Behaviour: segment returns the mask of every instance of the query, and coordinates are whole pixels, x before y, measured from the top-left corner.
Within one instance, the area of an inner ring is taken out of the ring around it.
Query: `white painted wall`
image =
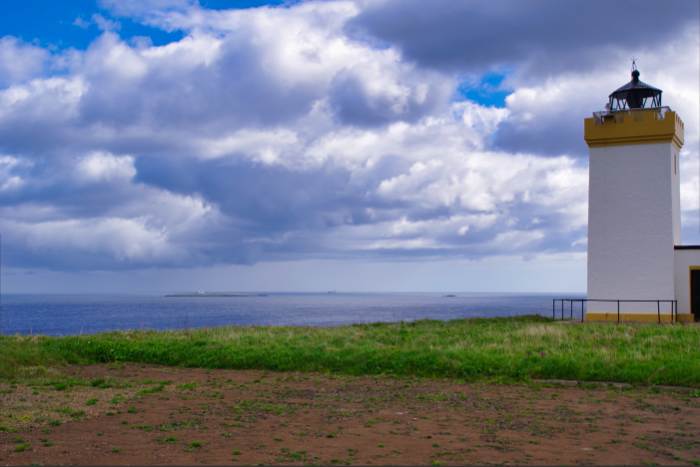
[[[675,299],[674,277],[674,244],[680,242],[679,176],[674,171],[674,146],[670,143],[626,145],[590,148],[589,180],[588,265],[588,299]],[[621,305],[621,311],[656,313],[656,304],[628,304]],[[590,303],[588,312],[616,312],[616,303]]]
[[[671,163],[671,170],[672,178],[671,182],[672,186],[672,209],[673,225],[674,245],[681,245],[681,230],[680,207],[680,150],[675,145],[671,145],[672,156]]]
[[[675,250],[675,291],[678,302],[678,314],[691,314],[690,297],[690,266],[700,267],[700,249],[693,249],[691,250]]]

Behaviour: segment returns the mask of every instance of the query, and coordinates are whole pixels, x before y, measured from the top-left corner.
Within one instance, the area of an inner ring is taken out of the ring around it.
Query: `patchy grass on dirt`
[[[461,465],[470,464],[593,465],[688,465],[700,462],[700,399],[691,388],[635,387],[601,383],[569,384],[556,383],[498,384],[479,382],[465,384],[453,379],[334,375],[305,372],[275,372],[255,370],[206,370],[135,364],[67,366],[62,369],[77,381],[118,380],[120,389],[80,384],[60,391],[48,386],[15,385],[14,389],[0,394],[0,465],[221,465],[230,464],[253,465]],[[140,390],[166,381],[161,392],[145,392]],[[96,399],[95,405],[86,406],[84,401]]]
[[[185,367],[321,372],[354,375],[372,375],[383,374],[399,376],[452,377],[463,379],[527,380],[537,378],[627,382],[631,383],[700,386],[700,327],[679,325],[586,323],[582,324],[561,323],[538,317],[521,317],[443,321],[425,320],[407,323],[382,323],[323,328],[297,327],[225,327],[180,331],[134,331],[63,337],[0,337],[0,378],[9,381],[27,379],[27,374],[63,364],[84,364],[118,362],[133,362]],[[75,385],[81,382],[54,380],[55,384]],[[49,385],[51,375],[40,375]]]

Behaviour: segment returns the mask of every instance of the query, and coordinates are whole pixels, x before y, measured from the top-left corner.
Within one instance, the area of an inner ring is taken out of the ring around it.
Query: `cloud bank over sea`
[[[88,271],[175,270],[309,260],[387,262],[419,261],[562,258],[582,262],[586,251],[587,163],[581,120],[604,106],[608,93],[629,80],[630,58],[637,57],[642,80],[664,89],[663,100],[685,120],[686,144],[681,156],[684,241],[698,241],[698,128],[700,124],[700,33],[697,1],[673,1],[673,7],[654,1],[527,1],[472,2],[400,0],[307,1],[231,9],[214,8],[193,0],[102,0],[94,13],[75,18],[74,28],[94,28],[95,36],[86,47],[47,44],[12,35],[0,37],[0,231],[3,235],[5,264],[16,270]],[[164,43],[122,30],[127,21],[174,38]]]

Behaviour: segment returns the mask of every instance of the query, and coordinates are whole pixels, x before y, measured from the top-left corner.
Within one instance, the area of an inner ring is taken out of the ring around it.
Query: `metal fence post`
[[[661,324],[660,309],[660,301],[657,300],[657,310],[658,320],[658,324]]]
[[[672,306],[672,311],[673,323],[675,324],[677,321],[677,300],[673,300],[671,304]]]
[[[552,299],[552,317],[554,321],[555,319],[555,303],[556,299]]]
[[[619,325],[620,321],[620,300],[617,300],[617,322]]]

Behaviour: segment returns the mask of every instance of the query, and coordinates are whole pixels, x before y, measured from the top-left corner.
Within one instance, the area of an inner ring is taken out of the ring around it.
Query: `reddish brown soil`
[[[70,368],[75,377],[89,379],[101,377],[129,383],[129,387],[105,389],[78,387],[57,391],[53,389],[29,389],[19,386],[0,392],[1,411],[32,408],[34,414],[63,412],[64,424],[39,416],[11,417],[17,424],[0,433],[0,464],[259,464],[463,464],[506,463],[529,464],[687,464],[700,462],[700,398],[688,391],[638,389],[590,388],[538,385],[462,384],[453,381],[331,376],[313,374],[165,368],[130,365],[120,367],[96,366]],[[56,401],[74,409],[56,409]],[[86,398],[98,399],[86,406]],[[85,414],[74,408],[82,404]]]

